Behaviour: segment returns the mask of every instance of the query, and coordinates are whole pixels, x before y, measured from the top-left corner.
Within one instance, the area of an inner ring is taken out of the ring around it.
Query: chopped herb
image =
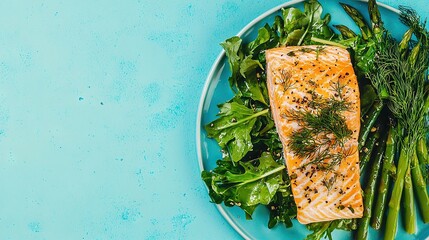
[[[283,87],[283,91],[286,92],[287,90],[292,88],[294,84],[291,80],[292,75],[291,72],[286,70],[282,69],[279,74],[280,75],[278,81],[278,83],[282,85]]]
[[[331,178],[327,179],[326,178],[322,180],[322,184],[328,189],[328,192],[330,192],[336,180],[336,176],[337,177],[335,173]]]
[[[319,54],[324,52],[325,48],[324,46],[317,46],[315,51],[316,53],[316,60],[318,60],[319,56]]]
[[[288,52],[287,55],[292,57],[297,55],[295,53],[294,51],[290,51],[292,52]]]

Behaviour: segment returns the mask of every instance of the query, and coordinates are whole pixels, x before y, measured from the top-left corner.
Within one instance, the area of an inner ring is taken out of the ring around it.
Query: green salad
[[[355,32],[345,25],[329,25],[331,15],[322,13],[323,7],[315,0],[309,0],[304,3],[304,10],[292,7],[282,9],[281,14],[275,17],[274,22],[259,29],[256,39],[246,43],[239,37],[232,37],[221,43],[227,56],[231,72],[229,83],[235,97],[219,105],[218,118],[205,126],[207,136],[216,140],[223,154],[215,169],[203,171],[201,175],[209,190],[210,197],[213,203],[240,207],[249,221],[257,207],[262,205],[268,208],[267,225],[269,229],[279,224],[293,228],[292,219],[296,218],[297,211],[289,180],[295,176],[288,176],[282,146],[271,115],[266,80],[265,50],[282,46],[333,45],[349,50],[359,83],[361,104],[361,127],[358,141],[361,176],[367,180],[362,184],[364,203],[364,216],[359,219],[345,219],[307,224],[307,228],[312,232],[306,239],[332,238],[331,233],[336,229],[354,231],[355,239],[367,239],[369,226],[377,230],[384,228],[384,239],[394,239],[398,227],[403,227],[410,235],[416,232],[416,210],[420,211],[424,223],[429,223],[429,200],[427,191],[429,182],[429,159],[427,145],[429,102],[429,86],[427,76],[429,64],[429,34],[425,25],[415,11],[401,5],[399,19],[408,29],[400,40],[394,39],[384,25],[375,0],[368,1],[369,20],[352,6],[341,3],[342,7],[356,24],[360,32]],[[398,226],[398,215],[401,210],[404,217],[403,226]]]

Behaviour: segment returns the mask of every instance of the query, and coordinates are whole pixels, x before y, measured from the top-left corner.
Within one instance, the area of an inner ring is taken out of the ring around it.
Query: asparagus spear
[[[420,164],[425,165],[425,164],[429,164],[428,153],[428,151],[426,143],[426,139],[422,138],[418,141],[417,146],[417,153],[418,159]]]
[[[387,195],[390,183],[391,177],[389,176],[392,170],[392,166],[394,166],[394,159],[396,151],[396,146],[397,146],[396,142],[397,132],[392,126],[389,130],[386,145],[385,156],[383,161],[383,165],[377,197],[372,217],[372,222],[371,226],[375,229],[380,229],[383,219],[383,217],[387,200]]]
[[[356,33],[354,33],[351,29],[344,25],[334,25],[335,28],[340,31],[341,34],[344,39],[348,39],[353,38],[357,36]]]
[[[414,186],[414,191],[415,189],[420,210],[423,220],[423,222],[428,223],[429,221],[429,199],[425,182],[422,175],[418,161],[417,153],[415,154],[414,154],[411,160],[411,171],[412,179]]]
[[[401,41],[400,42],[398,47],[399,47],[402,56],[404,59],[407,52],[406,50],[408,50],[408,45],[411,39],[413,33],[413,29],[411,28],[404,33],[404,34]]]
[[[364,192],[364,210],[363,217],[358,220],[358,227],[356,239],[360,240],[368,238],[368,231],[371,215],[371,211],[374,200],[374,195],[375,193],[377,180],[381,166],[384,154],[386,143],[386,139],[383,135],[380,140],[374,155],[374,161],[372,165],[370,175],[368,179],[367,185]]]
[[[372,33],[370,29],[366,23],[361,13],[355,8],[349,5],[344,3],[340,3],[343,8],[346,12],[352,19],[357,25],[360,29],[362,34],[362,38],[365,40],[367,40],[371,38],[372,37]]]
[[[364,146],[365,147],[362,147],[360,154],[360,166],[361,172],[364,172],[364,170],[371,157],[371,153],[373,152],[373,149],[380,136],[380,132],[379,128],[380,126],[379,125],[375,127],[372,127],[376,130],[370,134]]]
[[[371,108],[367,114],[365,115],[363,125],[362,125],[358,141],[359,150],[360,149],[365,145],[365,142],[379,115],[384,105],[383,101],[376,101]]]
[[[401,199],[403,189],[404,185],[404,178],[409,165],[408,152],[406,148],[402,147],[398,163],[397,174],[397,179],[396,179],[389,203],[389,210],[386,222],[386,226],[387,226],[384,239],[387,240],[393,240],[395,237],[397,229],[399,211],[399,207]],[[408,145],[408,136],[404,140],[404,145]]]
[[[368,3],[368,12],[370,13],[370,17],[372,25],[372,30],[378,42],[382,39],[383,35],[383,24],[380,13],[378,7],[377,3],[376,5],[376,0],[369,0]]]
[[[404,179],[403,202],[403,207],[404,213],[403,217],[404,221],[404,227],[406,232],[410,234],[414,234],[416,230],[416,212],[414,204],[413,187],[413,185],[411,179],[411,168],[409,163],[409,165]]]

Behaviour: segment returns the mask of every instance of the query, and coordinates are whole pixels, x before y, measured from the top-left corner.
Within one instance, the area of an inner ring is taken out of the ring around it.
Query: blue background
[[[210,202],[201,180],[196,152],[195,127],[198,104],[205,79],[220,50],[219,42],[235,34],[254,18],[284,1],[221,0],[217,1],[178,0],[174,1],[123,0],[63,1],[41,1],[5,0],[0,2],[0,239],[234,239],[239,237]],[[420,14],[428,16],[429,11],[423,0],[409,1],[390,0],[383,2],[395,7],[400,3],[415,7]]]

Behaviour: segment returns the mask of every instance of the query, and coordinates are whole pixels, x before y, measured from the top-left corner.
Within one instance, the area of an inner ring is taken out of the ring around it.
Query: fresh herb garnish
[[[288,70],[282,69],[280,72],[280,77],[278,79],[278,83],[282,85],[283,87],[283,91],[285,92],[293,87],[294,83],[291,79],[292,74]]]
[[[350,155],[349,149],[343,149],[338,153],[331,153],[331,150],[337,147],[344,148],[344,143],[351,137],[352,132],[347,125],[343,113],[349,110],[350,104],[344,96],[344,86],[337,82],[331,85],[333,94],[330,98],[324,98],[314,92],[313,91],[304,108],[292,110],[288,110],[281,116],[289,120],[298,122],[300,129],[292,131],[288,145],[294,154],[301,158],[308,157],[310,161],[302,166],[302,168],[310,164],[315,164],[320,170],[332,170],[334,166],[339,165],[344,158]]]
[[[337,176],[335,173],[333,176],[328,179],[326,179],[326,178],[322,180],[322,184],[327,188],[328,192],[330,192],[333,186],[336,181]]]

